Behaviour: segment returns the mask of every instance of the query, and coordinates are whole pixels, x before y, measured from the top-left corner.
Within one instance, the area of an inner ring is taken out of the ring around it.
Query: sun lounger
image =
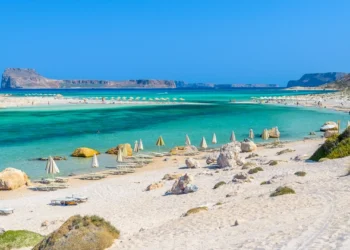
[[[54,191],[58,190],[58,188],[53,186],[37,186],[29,188],[36,191]]]
[[[55,179],[45,178],[44,178],[39,181],[39,182],[43,184],[49,184],[55,182]]]
[[[83,180],[100,180],[107,177],[106,175],[100,175],[92,174],[90,175],[86,175],[81,177],[80,179]]]
[[[0,214],[3,215],[8,215],[14,213],[14,209],[10,208],[0,208]]]
[[[51,184],[45,186],[50,187],[51,187],[59,189],[64,189],[69,187],[70,186],[66,184],[62,184],[55,183]]]
[[[75,200],[79,203],[82,203],[87,201],[88,199],[88,197],[87,196],[75,195],[70,196],[72,197],[67,197],[65,198],[70,198]]]
[[[78,203],[76,199],[72,198],[64,198],[60,199],[57,199],[51,200],[51,205],[59,205],[64,206],[77,205]]]

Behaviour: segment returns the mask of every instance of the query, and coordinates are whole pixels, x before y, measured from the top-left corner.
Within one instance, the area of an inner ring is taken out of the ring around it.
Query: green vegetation
[[[198,213],[204,211],[208,211],[208,207],[204,207],[206,206],[202,207],[193,208],[187,211],[184,216],[185,216],[185,217],[190,215],[193,214]]]
[[[350,155],[350,127],[348,127],[342,134],[338,135],[334,135],[327,139],[323,145],[310,157],[310,160],[317,161],[318,161],[323,158],[325,158],[332,159],[345,157]]]
[[[296,176],[304,177],[306,174],[306,172],[302,171],[298,171],[294,173]]]
[[[248,172],[248,174],[254,174],[260,171],[262,171],[264,170],[260,167],[255,167],[257,168],[250,169]]]
[[[264,181],[259,184],[261,185],[266,185],[271,184],[271,181]]]
[[[278,161],[274,160],[270,160],[272,161],[268,161],[270,162],[268,163],[270,166],[274,166],[278,164]]]
[[[102,218],[97,216],[84,216],[76,215],[71,217],[57,230],[52,233],[48,236],[44,238],[41,242],[34,247],[33,250],[59,250],[64,249],[87,250],[93,249],[100,250],[105,249],[109,247],[113,244],[114,240],[119,238],[120,232],[113,226]]]
[[[243,165],[242,170],[247,169],[251,168],[249,167],[253,167],[257,166],[257,164],[253,162],[247,162]]]
[[[10,230],[2,234],[0,234],[0,250],[8,250],[16,248],[30,247],[35,245],[39,243],[43,238],[43,236],[39,234],[30,231],[22,230],[18,230],[14,231]]]
[[[219,206],[223,204],[224,203],[220,202],[218,202],[214,205]]]
[[[279,187],[269,196],[272,197],[288,194],[295,194],[295,191],[293,189],[286,186],[282,187]]]
[[[213,188],[214,189],[216,189],[220,187],[221,186],[226,184],[226,182],[222,181],[221,181],[216,184],[215,185]]]

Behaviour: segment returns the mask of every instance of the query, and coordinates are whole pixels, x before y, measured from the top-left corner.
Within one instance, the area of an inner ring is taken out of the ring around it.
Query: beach
[[[235,174],[248,171],[237,168],[228,170],[211,168],[205,163],[206,156],[213,153],[203,152],[194,157],[199,160],[201,168],[193,169],[185,169],[185,156],[172,156],[158,157],[147,168],[132,174],[95,181],[76,181],[73,176],[68,183],[73,183],[70,188],[53,192],[41,192],[29,191],[24,188],[17,190],[15,196],[11,198],[10,192],[5,192],[0,202],[0,206],[10,206],[16,209],[14,214],[1,218],[1,227],[8,229],[26,229],[46,235],[59,227],[67,219],[74,214],[89,215],[95,214],[107,219],[121,231],[121,238],[109,249],[238,249],[254,249],[259,248],[274,249],[347,249],[350,243],[350,236],[348,228],[350,221],[347,198],[349,190],[348,177],[340,177],[345,174],[350,162],[350,157],[317,163],[291,160],[298,155],[304,157],[310,156],[324,140],[314,139],[287,143],[277,147],[269,145],[261,146],[255,151],[259,156],[251,160],[264,170],[252,175],[249,183],[233,183],[232,179]],[[174,181],[164,181],[164,186],[156,190],[144,191],[149,184],[162,180],[164,174],[174,173],[191,174],[199,190],[195,193],[165,196],[165,192],[170,189]],[[85,195],[89,197],[88,202],[71,207],[49,206],[50,200],[69,196],[73,194]],[[284,185],[292,187],[296,193],[273,198],[269,195],[278,187]],[[187,210],[203,206],[209,207],[207,211],[186,217],[182,217]],[[295,151],[280,155],[276,153],[287,148]],[[307,173],[305,177],[298,177],[294,173],[301,170]],[[214,185],[221,181],[228,183],[214,190]],[[273,166],[266,164],[271,160],[277,160],[279,165]],[[271,185],[260,185],[260,182],[274,180]],[[247,157],[250,153],[241,153],[242,157]],[[48,226],[41,226],[45,221]]]

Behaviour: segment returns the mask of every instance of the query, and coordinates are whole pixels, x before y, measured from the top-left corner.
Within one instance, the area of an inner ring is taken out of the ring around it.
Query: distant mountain
[[[331,72],[327,73],[321,73],[305,74],[298,80],[292,80],[288,82],[287,86],[288,88],[293,87],[299,86],[302,87],[315,87],[332,82],[336,81],[340,79],[346,75],[346,73],[336,72]]]

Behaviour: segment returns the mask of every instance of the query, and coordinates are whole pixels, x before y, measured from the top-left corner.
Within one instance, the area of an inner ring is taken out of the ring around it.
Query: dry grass
[[[184,217],[186,217],[192,214],[194,214],[205,211],[208,211],[208,207],[204,206],[205,207],[201,207],[193,208],[187,211],[184,215]]]

